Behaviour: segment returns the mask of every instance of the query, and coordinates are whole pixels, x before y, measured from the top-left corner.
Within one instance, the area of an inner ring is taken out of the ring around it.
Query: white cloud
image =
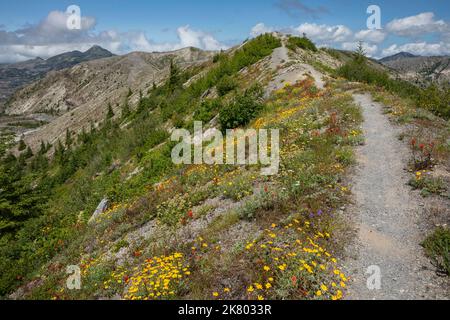
[[[202,31],[198,31],[191,29],[189,25],[181,27],[177,29],[178,36],[180,40],[180,44],[182,47],[186,47],[190,46],[195,47],[206,50],[215,50],[226,49],[227,47],[218,41],[211,35]]]
[[[296,27],[290,27],[279,31],[289,34],[300,35],[304,34],[315,42],[318,47],[334,47],[339,46],[346,50],[353,50],[356,48],[358,41],[363,41],[367,55],[374,57],[380,54],[386,55],[396,53],[402,51],[407,51],[418,54],[425,55],[444,55],[449,54],[450,38],[450,24],[442,20],[437,20],[433,12],[426,12],[416,15],[392,20],[386,26],[384,30],[361,30],[355,33],[351,29],[344,25],[331,25],[311,23],[304,23]],[[399,44],[395,44],[383,50],[382,44],[390,34],[407,37],[415,38],[416,43]],[[276,30],[272,27],[268,26],[263,23],[259,23],[251,29],[251,34],[253,35]],[[432,34],[437,35],[439,40],[435,43],[421,42],[417,39],[418,37]]]
[[[294,33],[301,35],[301,34],[305,33],[308,37],[314,41],[318,42],[320,44],[326,42],[341,42],[348,41],[352,37],[353,33],[349,28],[343,25],[336,25],[332,26],[321,24],[323,25],[319,25],[314,23],[304,23],[299,26],[293,29]]]
[[[409,43],[401,45],[394,44],[387,48],[382,51],[382,56],[387,56],[395,54],[401,52],[408,52],[413,54],[426,56],[435,55],[450,55],[450,43],[446,42],[433,43],[421,42],[415,43]]]
[[[390,32],[400,36],[411,37],[415,37],[423,35],[429,33],[439,33],[443,32],[448,31],[449,27],[447,23],[442,20],[434,20],[434,13],[430,12],[425,12],[417,15],[399,19],[395,19],[387,24],[386,29]]]
[[[135,51],[160,52],[177,50],[186,47],[194,47],[206,50],[216,51],[217,50],[226,49],[229,47],[216,40],[211,34],[191,29],[188,25],[177,28],[178,42],[174,42],[156,43],[148,39],[144,32],[129,32],[120,36],[121,42],[122,52]]]
[[[0,62],[14,62],[28,60],[36,57],[47,58],[55,55],[74,50],[85,51],[94,45],[99,45],[116,54],[122,54],[132,51],[169,51],[191,46],[206,50],[214,50],[227,49],[228,47],[221,43],[210,34],[202,31],[192,29],[189,25],[182,26],[177,29],[178,42],[155,43],[147,38],[144,32],[120,32],[112,30],[95,32],[96,19],[92,17],[82,17],[81,24],[81,30],[69,30],[66,25],[67,13],[59,11],[53,11],[37,25],[29,25],[13,32],[0,30]]]
[[[362,30],[356,33],[355,35],[355,39],[374,43],[380,43],[384,41],[386,37],[386,35],[383,31],[379,30],[372,30],[368,29],[366,30]]]
[[[250,35],[253,37],[266,33],[273,32],[274,29],[271,27],[266,26],[264,23],[257,23],[251,30]]]

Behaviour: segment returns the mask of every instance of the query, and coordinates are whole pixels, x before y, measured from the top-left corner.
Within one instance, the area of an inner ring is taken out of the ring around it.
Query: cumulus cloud
[[[266,26],[264,23],[257,23],[251,30],[250,35],[253,37],[255,37],[262,34],[267,33],[274,31],[275,30],[271,27]]]
[[[374,43],[380,43],[384,41],[386,37],[386,33],[381,30],[375,30],[365,29],[367,30],[362,30],[356,33],[355,35],[355,39],[369,42]]]
[[[401,52],[408,52],[413,54],[427,56],[431,56],[450,55],[450,43],[446,42],[433,43],[421,42],[415,43],[409,43],[401,45],[394,44],[383,50],[382,53],[383,56],[387,56],[395,54]]]
[[[359,40],[365,42],[365,49],[368,55],[374,57],[384,55],[394,54],[403,51],[408,51],[416,54],[427,55],[445,55],[449,54],[448,48],[450,44],[450,23],[436,19],[434,13],[430,12],[425,12],[416,15],[403,18],[395,19],[388,23],[384,29],[380,30],[361,30],[354,32],[345,25],[332,25],[312,23],[303,23],[296,27],[289,27],[278,31],[289,34],[300,36],[304,34],[316,43],[320,47],[340,47],[346,50],[354,50]],[[404,37],[413,38],[415,42],[403,44],[404,40],[387,48],[383,48],[383,44],[390,34]],[[254,36],[262,33],[274,31],[276,29],[261,22],[254,26],[251,30],[251,35]],[[427,35],[434,35],[438,40],[434,43],[430,43],[418,38]]]
[[[227,47],[218,41],[210,34],[204,32],[191,29],[189,25],[181,27],[177,28],[177,31],[181,46],[186,47],[190,46],[200,48],[206,50],[217,50],[226,49]]]
[[[319,25],[314,23],[304,23],[299,26],[292,29],[293,33],[300,35],[304,34],[308,37],[314,41],[318,42],[320,44],[332,42],[339,42],[348,41],[352,37],[353,33],[349,28],[343,25],[336,25],[332,26],[323,24]]]
[[[169,51],[191,46],[206,50],[217,50],[229,48],[221,43],[209,33],[193,29],[188,25],[177,28],[178,42],[156,43],[146,37],[145,32],[120,32],[112,30],[95,32],[96,21],[94,17],[82,17],[80,30],[68,30],[66,23],[68,16],[67,12],[52,11],[42,21],[35,25],[28,25],[18,30],[12,31],[5,31],[0,29],[0,63],[7,63],[28,60],[36,57],[47,58],[55,55],[74,50],[85,51],[94,45],[99,45],[116,54],[122,54],[132,51]]]
[[[417,37],[426,34],[430,33],[434,33],[449,32],[449,25],[442,20],[435,20],[434,13],[430,12],[425,12],[417,15],[393,20],[387,24],[386,29],[390,32],[400,36],[411,37]]]
[[[351,41],[353,38],[353,32],[347,27],[343,25],[331,25],[311,23],[304,23],[296,27],[291,27],[278,30],[283,33],[290,34],[300,36],[305,35],[311,39],[319,45],[326,45],[334,43],[338,43],[346,41]],[[263,23],[259,23],[252,28],[250,33],[253,37],[264,33],[269,32],[275,31],[275,27],[268,26]]]
[[[121,43],[121,48],[119,51],[123,52],[136,51],[160,52],[176,50],[187,47],[194,47],[206,50],[215,51],[228,48],[228,46],[219,42],[210,34],[193,29],[188,25],[177,28],[177,32],[178,42],[173,42],[157,43],[147,38],[144,32],[128,32],[120,35]]]

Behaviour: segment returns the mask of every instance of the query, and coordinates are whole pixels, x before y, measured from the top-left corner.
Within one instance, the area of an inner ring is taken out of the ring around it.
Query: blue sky
[[[98,44],[118,53],[125,53],[132,50],[157,51],[174,49],[191,44],[207,49],[226,48],[262,31],[281,30],[294,34],[304,32],[320,45],[346,49],[351,49],[359,39],[367,43],[367,50],[370,55],[380,57],[404,49],[420,54],[450,54],[450,0],[376,0],[372,1],[358,0],[341,0],[337,1],[321,0],[232,0],[224,1],[202,0],[183,1],[179,0],[152,1],[136,0],[103,0],[93,1],[81,0],[61,1],[51,0],[29,1],[22,0],[8,1],[0,0],[0,62],[23,60],[39,55],[45,58],[61,51],[73,49],[83,50],[93,44]],[[69,32],[61,27],[62,15],[70,4],[77,4],[81,9],[83,29],[79,32]],[[367,6],[375,4],[381,8],[381,20],[383,29],[376,32],[366,32]]]

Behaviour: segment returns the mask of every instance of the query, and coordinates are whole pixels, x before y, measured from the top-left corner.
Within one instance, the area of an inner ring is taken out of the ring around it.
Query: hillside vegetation
[[[121,89],[129,92],[118,101],[104,101],[101,121],[86,124],[78,131],[67,129],[64,135],[52,144],[43,141],[35,151],[24,141],[19,142],[16,155],[7,152],[11,137],[2,135],[0,181],[0,296],[7,298],[50,299],[118,299],[141,300],[166,299],[321,299],[339,300],[343,298],[351,275],[345,274],[341,259],[352,230],[344,210],[351,194],[346,175],[355,162],[354,148],[364,142],[361,109],[354,102],[350,89],[379,91],[378,100],[396,98],[395,109],[400,105],[409,112],[418,106],[448,118],[448,93],[434,88],[420,89],[390,78],[386,72],[373,67],[364,56],[317,48],[308,38],[286,37],[264,34],[225,52],[217,52],[206,62],[181,65],[175,57],[166,62],[168,75],[159,84],[153,83],[148,90]],[[174,165],[170,155],[176,143],[170,140],[170,133],[176,128],[183,128],[194,134],[194,121],[202,121],[205,129],[216,128],[221,130],[247,128],[280,130],[280,171],[272,176],[260,175],[262,165]],[[289,55],[315,66],[304,69],[297,82],[281,81],[272,93],[266,90],[278,75],[295,74],[294,62],[283,60]],[[69,290],[66,286],[67,266],[81,267],[82,290]],[[432,256],[442,256],[442,235],[438,233],[425,244]],[[102,200],[109,201],[106,210],[93,218],[94,212]],[[326,85],[317,87],[318,70],[323,72]],[[445,149],[443,136],[438,145]]]
[[[387,71],[380,70],[373,68],[366,60],[362,58],[349,61],[337,70],[337,74],[349,80],[361,82],[381,87],[404,98],[412,99],[420,107],[431,111],[437,115],[449,119],[450,117],[450,91],[446,88],[441,89],[437,85],[432,84],[425,88],[421,88],[407,81],[392,78]]]

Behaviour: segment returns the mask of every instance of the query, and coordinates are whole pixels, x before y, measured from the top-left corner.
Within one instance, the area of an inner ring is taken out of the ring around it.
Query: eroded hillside
[[[361,240],[355,232],[364,213],[349,211],[353,191],[351,170],[356,162],[355,149],[366,142],[362,111],[352,94],[357,91],[372,92],[379,99],[392,99],[392,90],[410,90],[409,85],[394,87],[384,69],[360,55],[318,48],[308,39],[266,33],[229,51],[186,58],[171,63],[170,55],[162,55],[164,73],[157,85],[133,67],[143,59],[141,54],[113,58],[120,65],[126,61],[136,78],[130,96],[128,88],[117,88],[117,100],[100,90],[98,126],[91,126],[77,130],[62,131],[63,138],[53,146],[42,144],[38,152],[28,151],[25,140],[19,157],[6,156],[0,177],[7,188],[0,193],[4,215],[1,224],[0,294],[13,299],[29,298],[52,299],[123,299],[138,300],[161,299],[342,299],[362,284],[357,274],[362,271],[349,268],[346,252],[350,245]],[[170,133],[177,128],[184,128],[194,135],[194,121],[202,121],[206,137],[213,128],[223,131],[231,128],[280,129],[280,164],[278,173],[270,176],[261,175],[262,164],[232,165],[175,165],[171,158],[174,142],[170,142]],[[426,167],[408,174],[400,166],[410,168],[403,158],[392,172],[412,176],[411,185],[425,188],[421,176],[449,158],[445,121],[432,113],[440,110],[416,109],[415,100],[398,97],[391,105],[392,118],[422,127],[422,119],[435,119],[440,126],[432,141],[416,141],[412,146],[415,163]],[[81,290],[71,290],[66,286],[68,265],[78,267],[81,272]],[[447,280],[437,281],[430,270],[433,294],[440,295]],[[368,193],[369,201],[360,204],[376,212],[385,199],[372,199]],[[435,193],[445,203],[445,191],[450,181],[445,180]],[[423,261],[428,261],[415,242],[414,249]],[[428,225],[424,232],[413,233],[419,238],[433,228]],[[438,262],[443,252],[429,252]],[[100,76],[89,83],[102,83],[102,72],[98,70]],[[438,233],[427,239],[432,243],[442,235]],[[61,119],[70,116],[72,111],[62,111]],[[381,183],[373,171],[373,184]],[[390,133],[388,146],[395,146]],[[366,251],[356,257],[360,263]],[[59,83],[48,80],[49,87]],[[380,193],[389,200],[390,194]],[[416,223],[424,223],[420,216]],[[377,117],[387,117],[380,112]]]
[[[191,48],[188,48],[167,53],[151,53],[135,52],[124,56],[120,56],[84,63],[68,69],[50,73],[45,78],[18,91],[13,97],[6,111],[8,115],[51,114],[55,118],[44,126],[30,132],[23,137],[25,141],[35,152],[39,147],[42,141],[54,144],[58,139],[65,140],[66,129],[78,134],[84,128],[88,131],[91,124],[98,125],[104,118],[108,110],[108,104],[111,104],[113,111],[119,114],[126,98],[131,105],[135,105],[139,99],[140,94],[146,93],[155,85],[159,85],[165,81],[169,73],[170,62],[174,59],[177,64],[183,69],[209,61],[213,53]]]

